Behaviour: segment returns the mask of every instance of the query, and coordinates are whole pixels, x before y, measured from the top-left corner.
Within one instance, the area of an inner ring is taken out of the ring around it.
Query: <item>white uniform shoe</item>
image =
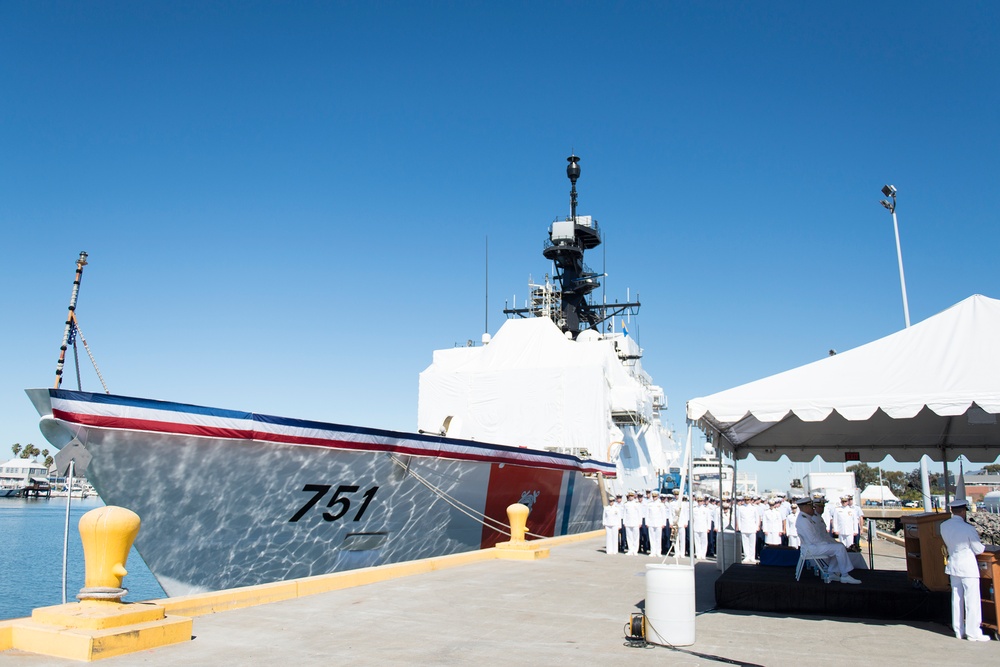
[[[850,584],[861,584],[861,581],[853,577],[848,574],[841,574],[839,580],[841,583]]]
[[[987,635],[983,635],[976,637],[968,637],[966,638],[968,641],[983,642],[991,641],[991,638]]]

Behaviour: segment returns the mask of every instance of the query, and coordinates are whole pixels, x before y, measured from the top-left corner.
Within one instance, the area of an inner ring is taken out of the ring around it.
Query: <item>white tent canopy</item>
[[[860,497],[862,502],[868,501],[885,502],[892,501],[899,502],[900,499],[885,485],[868,485],[862,492]]]
[[[916,461],[925,454],[936,460],[953,460],[961,454],[976,462],[992,462],[1000,453],[1000,428],[996,416],[1000,411],[1000,301],[976,294],[942,312],[904,330],[843,353],[731,389],[687,402],[687,416],[708,433],[715,435],[722,450],[738,459],[752,453],[757,460],[775,461],[783,454],[793,461],[810,461],[817,455],[828,461],[858,460],[875,463],[890,454],[897,462]]]

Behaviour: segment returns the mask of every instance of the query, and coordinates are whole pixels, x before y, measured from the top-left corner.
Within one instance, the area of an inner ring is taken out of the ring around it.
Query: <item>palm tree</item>
[[[30,443],[22,449],[20,454],[20,458],[26,459],[31,458],[41,453],[39,449]]]
[[[14,443],[11,448],[15,457],[17,457],[20,452],[22,448],[20,444],[18,443]]]

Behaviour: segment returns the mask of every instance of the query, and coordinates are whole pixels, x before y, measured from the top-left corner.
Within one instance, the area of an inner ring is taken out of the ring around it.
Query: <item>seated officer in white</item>
[[[948,550],[948,557],[945,572],[950,575],[952,594],[952,623],[956,638],[961,639],[963,635],[970,641],[989,641],[990,637],[982,633],[981,623],[980,579],[976,555],[983,553],[985,549],[979,538],[976,528],[966,522],[967,504],[966,499],[957,499],[950,503],[952,517],[941,524],[940,530],[941,536]]]
[[[861,584],[860,580],[852,577],[849,573],[853,567],[845,546],[831,537],[826,529],[825,522],[821,516],[817,515],[810,498],[803,498],[798,501],[800,511],[796,523],[796,528],[803,549],[809,549],[810,553],[816,556],[827,559],[829,563],[830,580],[848,584]]]

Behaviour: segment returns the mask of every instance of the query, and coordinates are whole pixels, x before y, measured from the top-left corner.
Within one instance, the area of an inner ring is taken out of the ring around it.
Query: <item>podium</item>
[[[1000,617],[1000,604],[998,600],[996,587],[1000,585],[1000,551],[995,547],[988,546],[987,549],[991,549],[977,556],[977,562],[979,569],[982,612],[982,623],[983,629],[996,633],[1000,632],[998,621]]]
[[[950,513],[942,512],[938,513],[921,513],[902,517],[908,578],[921,582],[930,591],[950,591],[950,579],[944,570],[947,551],[940,534],[940,524],[951,517]]]

